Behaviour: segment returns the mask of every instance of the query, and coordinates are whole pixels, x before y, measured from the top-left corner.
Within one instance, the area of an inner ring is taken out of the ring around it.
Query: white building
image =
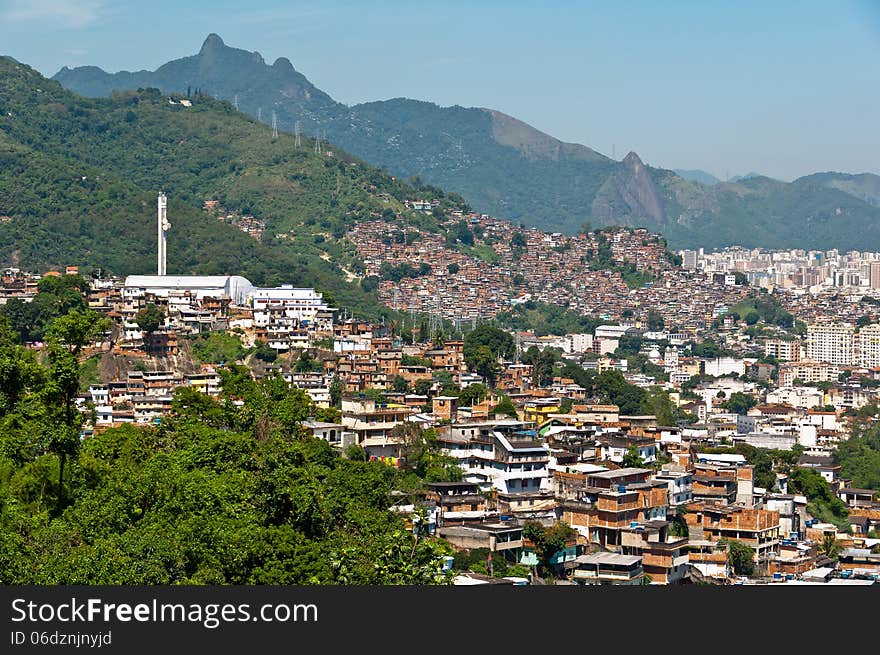
[[[141,298],[147,295],[166,298],[181,291],[188,292],[199,301],[208,298],[230,299],[233,305],[243,306],[247,303],[248,293],[254,288],[250,281],[240,276],[213,276],[131,275],[125,278],[123,297],[127,300]]]
[[[860,366],[867,368],[874,368],[880,366],[880,324],[871,324],[860,329],[858,333],[858,348],[859,356],[858,361]]]
[[[258,326],[269,324],[274,316],[295,320],[303,324],[309,324],[314,323],[319,313],[331,310],[323,301],[322,294],[311,288],[296,288],[291,285],[283,285],[275,288],[262,288],[252,287],[247,294],[247,303],[252,307],[254,314],[254,324]]]
[[[592,351],[594,343],[594,336],[588,333],[581,333],[579,334],[571,334],[567,335],[569,342],[569,352],[576,353],[583,353]]]
[[[503,493],[546,492],[550,487],[549,468],[550,450],[546,443],[521,430],[525,424],[512,420],[503,421],[463,423],[450,425],[439,440],[443,452],[456,460],[464,475],[464,480],[490,486]]]
[[[812,361],[802,361],[800,362],[791,362],[780,365],[778,378],[780,386],[784,387],[793,385],[795,380],[800,380],[804,383],[817,382],[833,382],[838,380],[839,374],[839,369],[837,365]]]
[[[669,505],[674,506],[681,505],[690,502],[693,497],[692,489],[693,477],[693,473],[685,470],[674,470],[671,468],[664,467],[660,472],[654,475],[654,480],[662,481],[667,483],[668,491],[668,498]]]
[[[854,329],[851,324],[843,323],[820,323],[807,326],[807,359],[818,362],[827,362],[833,364],[846,366],[853,364],[854,338]]]
[[[710,375],[716,377],[721,377],[732,374],[741,375],[745,372],[745,360],[731,357],[718,357],[716,358],[703,360],[703,371],[705,375]]]

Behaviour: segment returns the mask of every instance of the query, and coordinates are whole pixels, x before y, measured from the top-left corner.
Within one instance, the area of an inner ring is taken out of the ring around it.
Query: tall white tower
[[[166,234],[170,227],[170,224],[167,219],[167,199],[164,193],[160,192],[158,199],[157,234],[158,240],[158,275],[162,276],[166,275]]]

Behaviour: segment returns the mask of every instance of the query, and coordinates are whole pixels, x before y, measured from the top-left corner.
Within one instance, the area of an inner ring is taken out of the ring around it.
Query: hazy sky
[[[110,71],[152,69],[169,60],[196,53],[207,34],[217,32],[228,45],[258,51],[270,62],[284,55],[318,87],[346,104],[404,96],[450,105],[490,107],[515,116],[563,140],[584,143],[618,159],[633,149],[649,164],[671,168],[702,168],[719,177],[756,171],[786,180],[817,171],[880,172],[880,0],[725,1],[721,0],[586,2],[497,0],[428,2],[388,0],[336,1],[238,1],[0,0],[0,50],[51,77],[62,65],[96,65]]]

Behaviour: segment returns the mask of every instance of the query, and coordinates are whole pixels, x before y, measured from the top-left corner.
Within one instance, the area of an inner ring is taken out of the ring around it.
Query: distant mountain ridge
[[[170,62],[153,71],[107,73],[95,67],[63,68],[53,77],[67,88],[87,96],[105,96],[116,90],[156,87],[166,92],[185,93],[200,90],[237,104],[239,109],[269,124],[274,114],[280,130],[292,132],[297,128],[310,139],[319,136],[399,177],[414,177],[461,194],[474,209],[544,229],[573,233],[586,224],[597,226],[615,224],[646,227],[663,233],[674,247],[741,245],[752,246],[865,248],[864,239],[874,233],[880,223],[877,191],[871,176],[854,180],[842,177],[796,180],[789,184],[754,174],[728,182],[716,182],[645,165],[635,152],[618,162],[584,145],[563,142],[501,112],[483,108],[449,107],[403,98],[345,106],[315,86],[284,57],[268,65],[260,54],[227,46],[217,34],[210,34],[197,54]]]
[[[672,171],[687,181],[697,182],[708,185],[712,185],[717,184],[721,181],[712,174],[702,170],[696,169],[687,170],[685,169],[674,169]]]

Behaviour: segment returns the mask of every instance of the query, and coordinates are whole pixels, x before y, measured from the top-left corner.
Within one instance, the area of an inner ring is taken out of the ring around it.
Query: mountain
[[[692,170],[678,169],[673,169],[673,172],[686,180],[712,186],[720,182],[720,180],[711,174],[705,171],[697,169]]]
[[[829,172],[815,174],[801,178],[797,181],[805,181],[815,182],[823,186],[839,190],[861,199],[874,206],[880,206],[880,176],[871,173],[849,174]]]
[[[586,146],[562,142],[506,114],[486,108],[449,107],[403,98],[346,106],[317,88],[284,57],[269,65],[259,53],[229,47],[214,33],[206,39],[198,54],[167,63],[154,71],[108,73],[95,68],[64,68],[53,77],[72,91],[95,97],[110,95],[113,90],[155,87],[170,94],[198,90],[232,102],[241,110],[269,124],[274,115],[280,130],[325,138],[358,157],[403,178],[415,178],[460,194],[474,209],[550,231],[575,232],[585,224],[642,226],[663,233],[674,247],[739,245],[751,246],[864,248],[868,245],[880,250],[880,208],[851,190],[864,188],[861,184],[780,182],[755,174],[711,186],[682,176],[673,171],[645,165],[635,152],[618,162]]]
[[[758,177],[764,177],[759,173],[753,171],[742,175],[735,175],[729,178],[726,182],[735,183]]]
[[[461,207],[465,201],[435,188],[416,189],[338,149],[318,154],[309,145],[297,147],[293,135],[280,134],[276,140],[266,126],[208,95],[192,95],[186,104],[153,89],[121,93],[112,98],[88,99],[73,93],[11,58],[0,57],[0,264],[40,271],[77,263],[85,272],[97,268],[117,275],[154,272],[156,194],[163,189],[169,197],[169,273],[242,274],[256,284],[316,286],[341,306],[367,315],[378,312],[381,304],[342,270],[358,266],[355,250],[340,239],[356,220],[388,212],[409,216],[403,200],[439,198],[443,207]],[[249,217],[264,228],[260,239],[251,237],[234,223]],[[223,211],[213,214],[202,208],[206,200],[215,200]]]

